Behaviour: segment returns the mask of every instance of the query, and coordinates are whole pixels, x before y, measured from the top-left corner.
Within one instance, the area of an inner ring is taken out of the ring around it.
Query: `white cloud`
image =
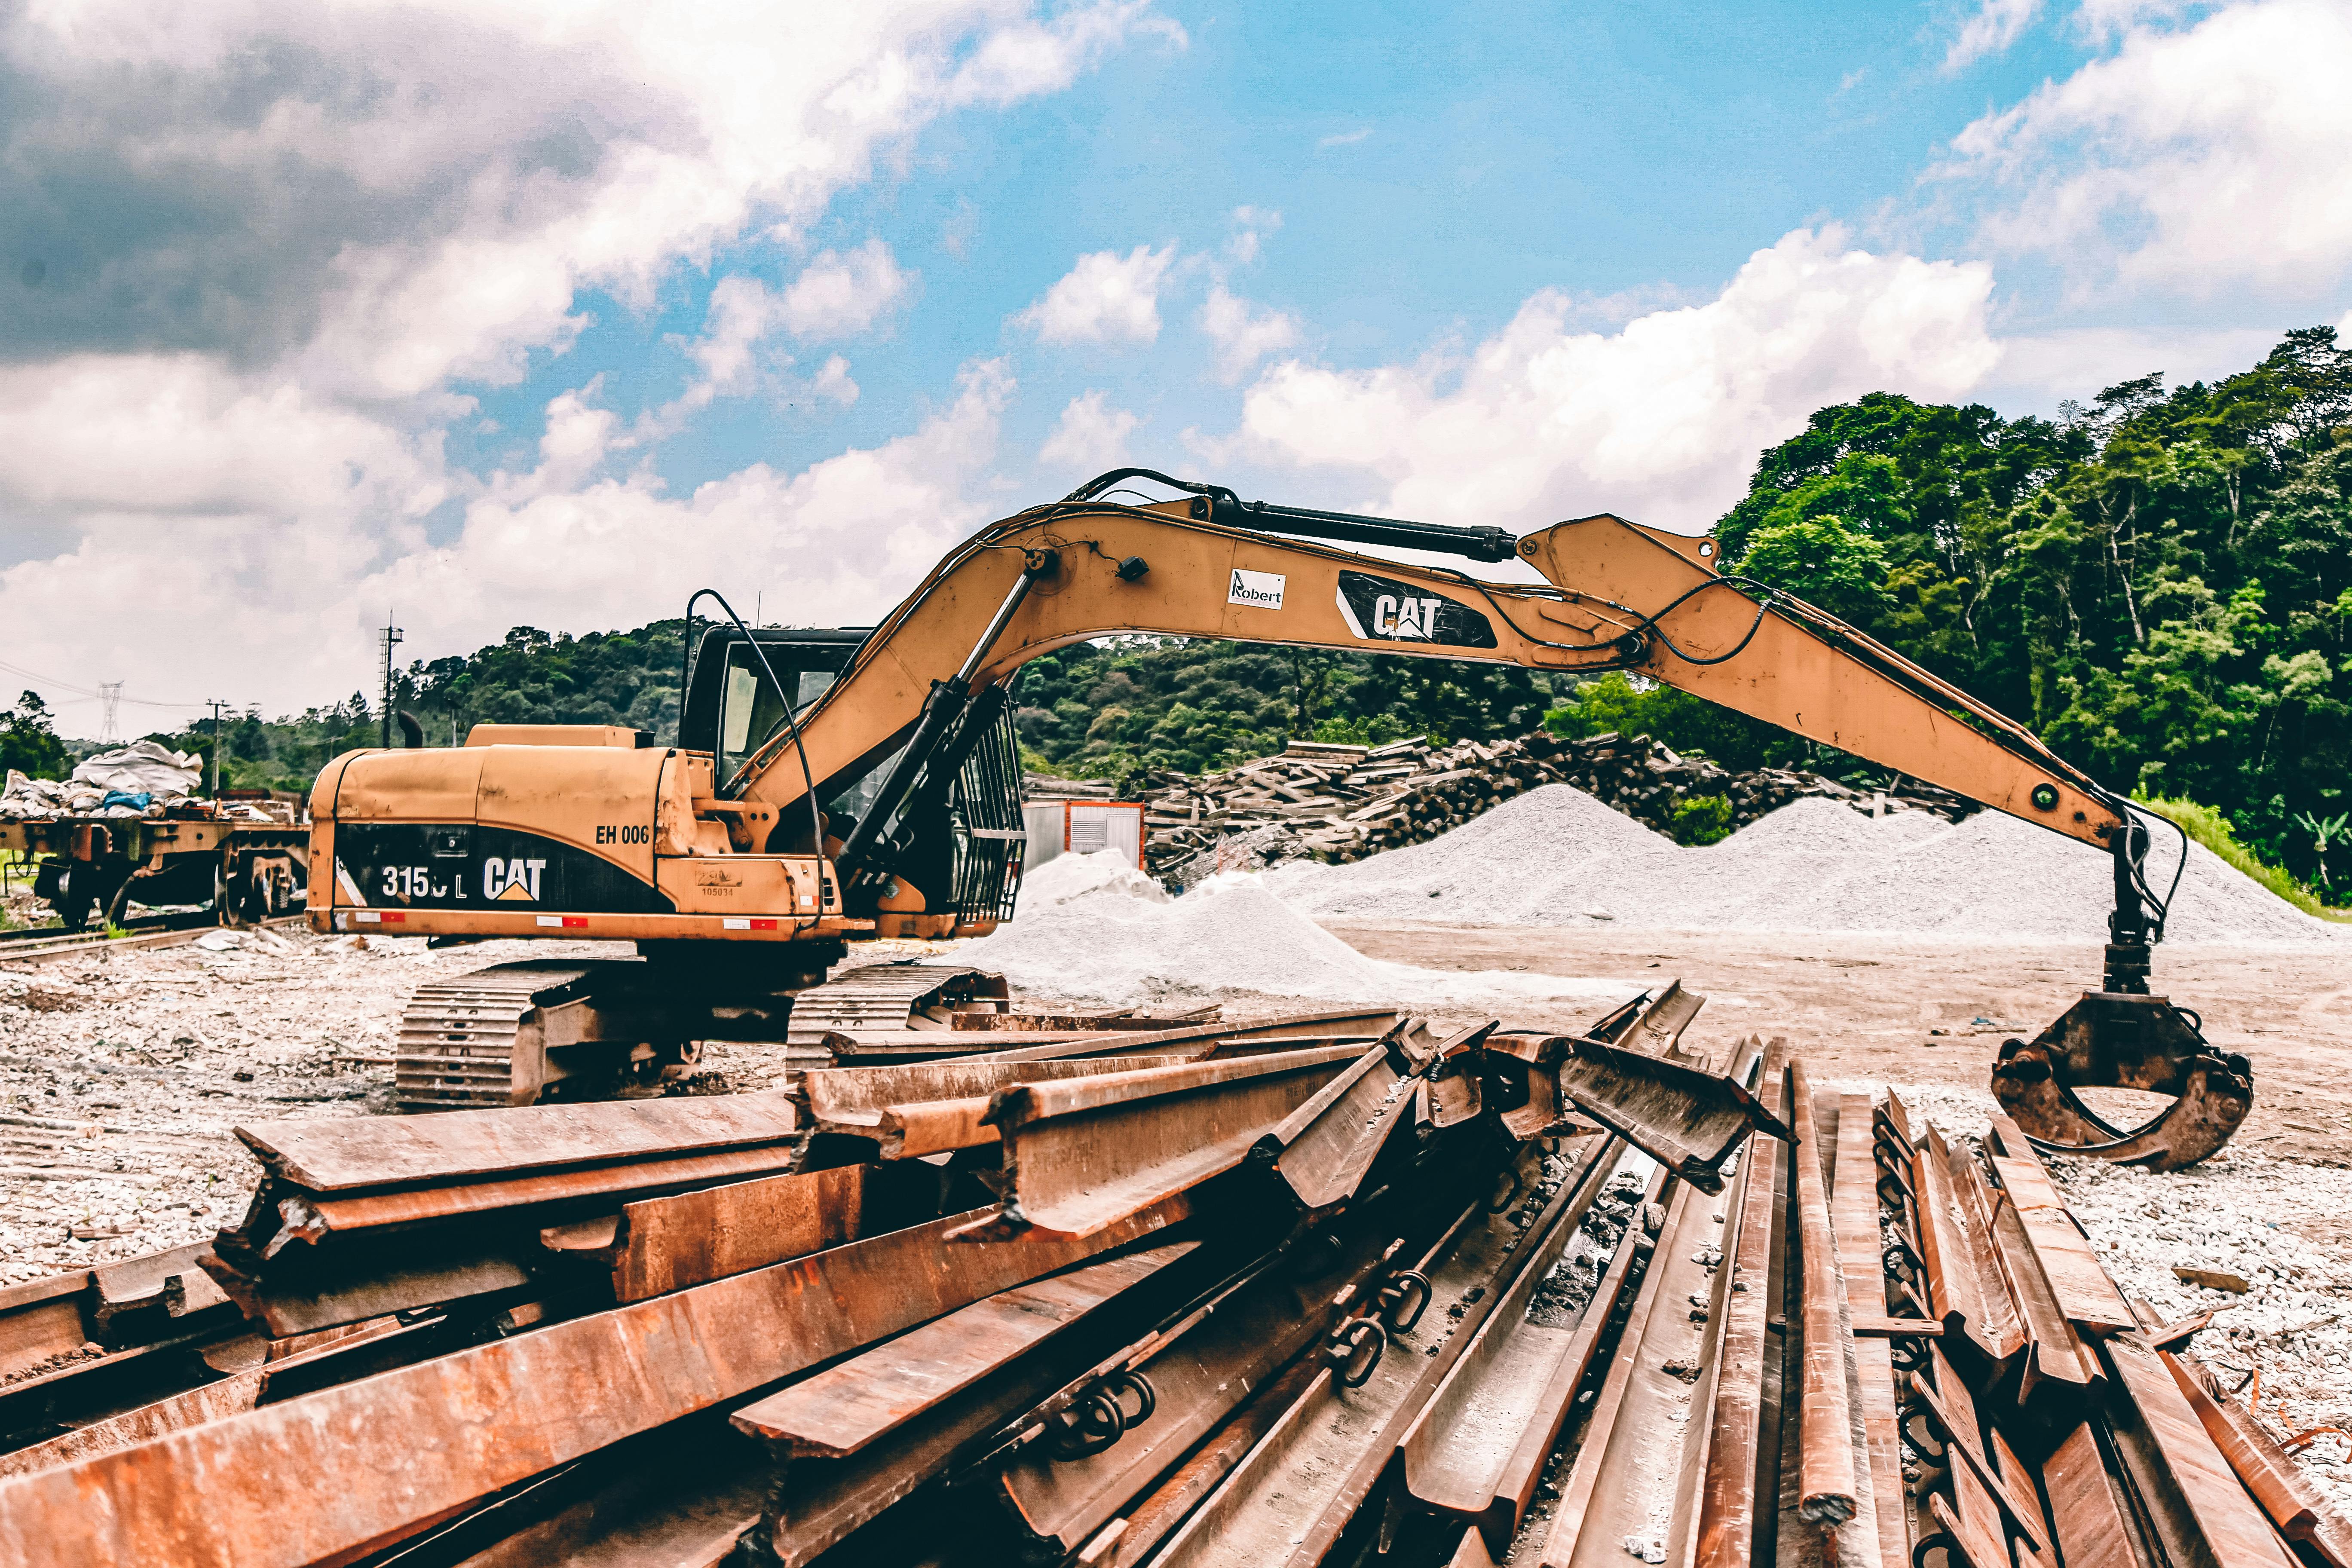
[[[764,342],[789,318],[789,305],[756,279],[737,275],[722,279],[714,286],[708,304],[703,334],[686,347],[687,355],[703,371],[702,379],[685,399],[697,407],[719,395],[741,395],[756,389],[771,366],[763,363],[760,353]]]
[[[1263,358],[1296,345],[1303,339],[1297,318],[1271,308],[1255,308],[1251,301],[1233,294],[1220,282],[1213,287],[1200,312],[1200,326],[1217,346],[1216,366],[1219,379],[1230,383],[1237,381]]]
[[[860,395],[860,389],[849,374],[849,363],[842,355],[835,354],[829,357],[807,388],[811,395],[845,406],[855,404]]]
[[[1129,461],[1128,439],[1140,422],[1134,413],[1108,406],[1103,392],[1091,389],[1070,401],[1062,413],[1054,430],[1038,451],[1039,461],[1055,468],[1085,471],[1088,476],[1124,465]]]
[[[1157,295],[1177,255],[1173,243],[1156,249],[1141,245],[1124,257],[1108,250],[1081,255],[1071,271],[1055,283],[1035,303],[1012,319],[1047,342],[1152,342],[1160,330]]]
[[[1133,0],[1094,0],[1042,18],[1006,0],[832,7],[782,21],[765,5],[716,0],[684,16],[616,0],[553,8],[443,0],[384,8],[328,8],[279,0],[172,9],[150,0],[94,0],[89,5],[20,7],[0,28],[0,94],[18,102],[0,158],[0,253],[47,258],[47,279],[0,318],[0,350],[181,347],[299,363],[308,384],[374,398],[417,395],[455,376],[512,381],[531,349],[561,346],[580,328],[576,295],[595,286],[643,303],[664,271],[765,225],[794,232],[940,114],[1054,91],[1120,40],[1149,31],[1179,38]]]
[[[2085,400],[2105,387],[2157,372],[2172,386],[2197,381],[2213,382],[2249,368],[2276,345],[2283,333],[2267,328],[2074,328],[2003,337],[2000,362],[1979,390],[2006,413],[2053,412],[2063,399]]]
[[[916,283],[881,242],[817,256],[786,286],[723,278],[686,353],[694,377],[668,408],[614,411],[597,380],[552,398],[530,470],[476,478],[443,456],[452,428],[488,434],[466,383],[511,384],[588,328],[588,291],[650,310],[668,283],[748,243],[798,245],[839,194],[907,157],[913,138],[943,115],[1058,91],[1109,50],[1139,38],[1181,47],[1184,35],[1138,0],[925,0],[792,13],[744,0],[667,11],[625,1],[416,0],[397,6],[96,0],[0,10],[0,531],[43,542],[0,575],[0,616],[15,658],[39,669],[165,669],[281,710],[351,689],[368,666],[363,627],[401,595],[415,648],[467,648],[504,630],[509,600],[560,626],[668,612],[667,600],[639,606],[625,586],[671,547],[655,533],[600,563],[614,585],[570,608],[493,565],[567,506],[656,523],[763,489],[807,509],[861,477],[892,495],[923,489],[929,530],[964,514],[949,448],[992,434],[1005,380],[991,371],[914,437],[785,477],[749,469],[683,502],[615,467],[716,398],[759,393],[844,405],[858,395],[843,357],[798,380],[777,337],[842,338],[883,322]],[[477,594],[410,561],[464,506],[462,540],[431,558],[483,577]],[[903,468],[925,453],[943,465],[935,482]],[[715,548],[680,569],[727,574]]]
[[[2278,299],[2332,298],[2352,265],[2352,184],[2342,177],[2343,151],[2352,141],[2352,11],[2335,0],[2262,0],[2215,13],[2182,31],[2131,25],[2116,53],[1963,130],[1940,176],[1981,188],[1994,210],[1982,226],[1986,241],[2002,250],[2055,257],[2083,293],[2121,286],[2196,298],[2227,297],[2251,288]]]
[[[1571,301],[1552,290],[1531,297],[1509,324],[1467,354],[1354,372],[1290,362],[1270,368],[1245,395],[1242,423],[1221,454],[1279,465],[1356,469],[1374,488],[1374,504],[1401,516],[1523,527],[1605,510],[1670,528],[1702,529],[1741,494],[1760,449],[1796,432],[1817,407],[1881,388],[1934,401],[1962,396],[1994,367],[2000,351],[1986,331],[1990,268],[1849,250],[1841,233],[1798,231],[1753,256],[1709,304],[1643,315],[1611,335],[1570,330]]]
[[[974,496],[995,453],[999,418],[1013,385],[1000,362],[967,366],[952,403],[908,434],[875,448],[848,450],[791,474],[759,464],[673,499],[648,472],[563,484],[591,468],[611,430],[589,403],[594,384],[555,400],[537,473],[499,478],[466,504],[460,531],[446,545],[428,546],[418,525],[358,515],[372,495],[363,483],[343,492],[352,510],[250,510],[159,522],[138,500],[124,512],[89,512],[77,550],[0,572],[0,623],[10,627],[11,658],[68,678],[133,679],[132,695],[175,700],[217,694],[279,712],[368,685],[373,628],[392,610],[422,656],[476,647],[516,624],[579,630],[633,626],[677,613],[692,589],[710,584],[743,600],[762,588],[776,617],[810,625],[870,620],[893,605],[952,542],[990,518]],[[63,409],[37,422],[0,425],[0,447],[63,427]],[[110,438],[128,452],[138,431],[128,425],[83,436],[94,453]],[[330,486],[331,464],[308,479]],[[224,502],[249,501],[226,488]]]
[[[2040,0],[1980,0],[1977,11],[1966,19],[1948,52],[1942,67],[1947,73],[1956,72],[1979,58],[2003,52],[2011,47],[2034,21],[2040,10]]]
[[[413,553],[361,584],[344,615],[362,617],[371,603],[398,603],[413,645],[461,647],[485,626],[621,626],[676,613],[694,588],[715,584],[736,598],[763,588],[772,616],[806,626],[876,619],[904,595],[954,541],[990,518],[971,497],[995,455],[1000,416],[1014,385],[999,361],[967,366],[953,403],[909,434],[876,448],[847,451],[790,475],[759,464],[673,499],[644,473],[511,503],[488,496],[467,506],[462,532],[446,549]]]
[[[1244,205],[1234,209],[1230,217],[1234,231],[1225,246],[1225,256],[1235,265],[1247,265],[1257,259],[1265,236],[1280,229],[1283,216],[1279,210]]]
[[[385,424],[306,394],[297,385],[237,376],[203,355],[177,354],[75,354],[43,363],[0,367],[0,516],[143,518],[163,531],[179,519],[366,514],[413,516],[429,510],[446,495],[434,440],[404,437]]]
[[[794,336],[807,342],[854,336],[869,329],[879,317],[905,301],[913,289],[916,276],[901,269],[887,244],[877,237],[851,253],[823,252],[810,263],[782,295],[783,320]]]
[[[1373,127],[1366,126],[1349,132],[1325,135],[1317,141],[1318,149],[1328,150],[1360,143],[1369,139],[1373,133]]]

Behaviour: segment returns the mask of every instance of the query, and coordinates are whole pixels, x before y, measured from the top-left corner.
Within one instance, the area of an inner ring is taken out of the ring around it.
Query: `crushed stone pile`
[[[1922,811],[1867,817],[1832,799],[1800,798],[1710,847],[1684,847],[1571,785],[1538,788],[1435,839],[1341,867],[1294,862],[1265,875],[1267,887],[1300,912],[1320,919],[1422,920],[1472,925],[1591,926],[1602,922],[1669,929],[1886,932],[1995,939],[2104,942],[2112,899],[2111,863],[2103,852],[1998,812],[1981,812],[1955,826]],[[2339,940],[2347,931],[2296,910],[2192,841],[2167,934],[2174,942],[2227,943]],[[2179,842],[2160,826],[2149,871],[2159,889],[2169,883]]]
[[[1025,891],[1016,918],[997,931],[930,960],[1002,972],[1018,993],[1070,1000],[1099,1000],[1129,1005],[1255,997],[1302,998],[1426,1008],[1561,999],[1622,1001],[1646,987],[1640,982],[1622,979],[1586,980],[1503,971],[1461,973],[1433,970],[1369,959],[1273,894],[1255,875],[1215,877],[1172,901],[1158,885],[1121,866],[1122,877],[1084,861],[1117,861],[1106,855],[1065,855],[1040,869],[1044,900]]]
[[[1148,902],[1167,903],[1170,895],[1157,880],[1126,863],[1114,852],[1062,854],[1024,875],[1016,906],[1016,917],[1026,916],[1093,894],[1106,891]]]

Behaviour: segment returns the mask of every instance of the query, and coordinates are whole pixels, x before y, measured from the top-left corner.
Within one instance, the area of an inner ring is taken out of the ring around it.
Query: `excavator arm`
[[[2004,716],[1842,622],[1792,597],[1715,570],[1713,541],[1663,533],[1602,513],[1525,534],[1348,518],[1386,543],[1522,562],[1544,580],[1535,584],[1486,582],[1450,568],[1373,558],[1272,532],[1345,516],[1245,507],[1217,492],[1135,507],[1079,499],[1034,510],[984,530],[954,551],[872,635],[836,684],[802,718],[798,738],[820,792],[917,733],[929,708],[936,735],[948,733],[940,714],[1003,684],[1024,661],[1091,637],[1141,633],[1484,661],[1582,675],[1625,669],[1673,686],[2084,842],[2107,847],[2129,819],[2117,799]],[[781,732],[740,773],[740,794],[773,805],[788,828],[805,787],[793,734]],[[923,766],[919,745],[908,747],[901,773]]]
[[[741,795],[772,808],[786,842],[814,780],[819,792],[889,757],[865,816],[837,845],[837,867],[853,910],[906,895],[899,878],[910,837],[940,815],[957,769],[1008,703],[1010,679],[1024,661],[1087,639],[1133,632],[1504,663],[1581,675],[1633,671],[2111,853],[2116,895],[2103,984],[2032,1042],[2008,1041],[1994,1081],[2005,1109],[2044,1147],[2169,1168],[2200,1160],[2227,1140],[2252,1104],[2245,1058],[2212,1050],[2193,1016],[2147,993],[2150,944],[2161,937],[2165,904],[2144,876],[2148,833],[2127,804],[2000,713],[1827,613],[1767,585],[1718,572],[1715,541],[1664,533],[1601,513],[1516,536],[1497,528],[1458,528],[1242,502],[1230,490],[1124,469],[982,531],[957,548],[877,630],[824,699],[741,770]],[[2136,1130],[2110,1126],[2074,1091],[2111,1086],[2175,1094],[2172,1108]],[[1487,582],[1452,568],[1358,554],[1322,541],[1372,544],[1529,568],[1540,582]],[[1135,477],[1188,492],[1170,500],[1127,505],[1102,499],[1112,484]]]

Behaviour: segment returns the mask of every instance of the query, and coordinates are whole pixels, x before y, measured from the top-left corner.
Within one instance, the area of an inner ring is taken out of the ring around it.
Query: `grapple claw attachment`
[[[2161,997],[2126,992],[2090,992],[2032,1041],[2005,1041],[1992,1073],[1992,1089],[2003,1109],[2042,1152],[2094,1157],[2158,1171],[2179,1170],[2212,1155],[2234,1133],[2252,1106],[2251,1069],[2244,1057],[2216,1051],[2202,1037],[2197,1018]],[[2121,1129],[2103,1119],[2076,1095],[2077,1089],[2127,1088],[2176,1096],[2170,1107],[2136,1128]]]

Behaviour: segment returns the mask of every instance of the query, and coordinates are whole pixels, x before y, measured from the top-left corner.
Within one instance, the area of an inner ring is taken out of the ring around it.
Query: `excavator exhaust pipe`
[[[2088,993],[2032,1041],[2006,1040],[1992,1072],[1992,1089],[2003,1110],[2043,1153],[2094,1157],[2162,1172],[2186,1168],[2213,1154],[2233,1135],[2252,1107],[2251,1067],[2244,1056],[2217,1051],[2203,1037],[2199,1016],[2147,992],[2151,944],[2161,935],[2161,916],[2150,921],[2146,904],[2153,900],[2138,873],[2148,844],[2146,826],[2126,810],[2124,828],[2112,837],[2116,893],[2102,990]],[[2075,1091],[2085,1089],[2125,1089],[2175,1096],[2172,1105],[2135,1128],[2118,1128],[2099,1115]]]

